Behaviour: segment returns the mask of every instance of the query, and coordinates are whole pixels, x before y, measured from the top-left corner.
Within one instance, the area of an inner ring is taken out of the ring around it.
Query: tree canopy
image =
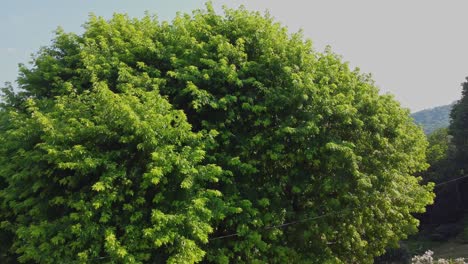
[[[21,66],[18,82],[22,92],[15,93],[6,89],[0,117],[0,201],[1,235],[7,237],[2,254],[7,257],[17,257],[20,262],[53,263],[62,262],[145,263],[158,262],[183,263],[370,263],[375,256],[417,230],[418,222],[411,213],[420,212],[433,200],[432,185],[423,186],[414,174],[426,167],[424,134],[404,109],[390,95],[380,95],[369,76],[352,69],[329,49],[322,53],[314,50],[311,43],[299,33],[291,34],[271,17],[242,9],[226,9],[221,16],[208,4],[206,9],[179,15],[169,24],[149,15],[141,19],[131,19],[124,15],[115,15],[110,21],[92,15],[80,35],[58,31],[52,45],[41,49],[30,67]]]
[[[455,103],[451,112],[451,121],[449,129],[449,134],[453,137],[452,141],[454,146],[456,147],[454,155],[455,155],[455,161],[457,169],[465,171],[460,174],[466,173],[468,170],[468,76],[465,81],[462,85],[462,96],[460,100]]]

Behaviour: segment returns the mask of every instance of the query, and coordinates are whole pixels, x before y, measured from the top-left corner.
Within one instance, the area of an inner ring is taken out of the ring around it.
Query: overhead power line
[[[309,221],[312,221],[334,215],[340,214],[346,211],[357,209],[360,207],[352,207],[354,208],[349,208],[338,211],[331,212],[323,214],[318,216],[306,218],[294,221],[281,224],[278,225],[268,226],[261,229],[258,231],[263,231],[272,229],[281,228]],[[208,240],[210,241],[222,239],[239,236],[241,234],[237,232],[238,233],[234,233],[226,235],[215,237]],[[468,178],[468,175],[460,177],[440,183],[437,184],[433,187],[439,187],[439,186],[458,181],[462,179]],[[95,260],[111,258],[108,256],[106,257],[101,257],[89,259],[90,261]]]
[[[454,182],[465,178],[468,178],[468,175],[467,175],[465,176],[464,176],[457,178],[444,182],[434,185],[436,186],[433,187],[437,187],[448,183]]]
[[[266,230],[278,228],[282,228],[288,226],[293,225],[304,222],[311,221],[326,217],[331,215],[344,213],[343,212],[345,211],[357,209],[359,207],[354,207],[356,208],[349,208],[338,211],[332,212],[317,216],[294,221],[281,224],[272,226],[270,226],[260,229],[260,231],[264,231]],[[231,234],[215,237],[208,240],[211,241],[221,239],[238,236],[241,234],[239,233],[233,233]],[[437,184],[433,187],[437,187],[453,182],[463,179],[468,178],[468,175],[454,179]]]

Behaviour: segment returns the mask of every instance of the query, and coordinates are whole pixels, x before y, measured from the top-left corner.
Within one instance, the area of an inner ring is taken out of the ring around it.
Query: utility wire
[[[272,229],[281,228],[288,226],[293,225],[304,222],[316,220],[322,218],[335,214],[339,214],[345,211],[346,211],[358,208],[357,207],[355,208],[350,208],[344,209],[340,211],[336,211],[317,216],[314,217],[306,218],[290,222],[285,223],[278,225],[268,226],[264,228],[260,229],[263,230],[268,230]],[[238,236],[240,234],[238,233],[234,233],[228,235],[220,236],[209,239],[209,241],[210,241],[227,238],[230,237]]]
[[[260,230],[267,230],[279,228],[283,228],[288,226],[298,224],[304,222],[311,221],[327,217],[336,214],[340,214],[346,211],[347,211],[359,208],[357,207],[353,207],[355,208],[349,208],[338,211],[331,212],[321,215],[313,217],[307,218],[302,219],[277,225],[269,226],[266,227]],[[208,240],[211,241],[228,238],[231,237],[235,237],[240,235],[240,233],[233,233],[231,234],[215,237]],[[468,175],[460,177],[440,183],[436,184],[434,187],[438,187],[442,185],[457,181],[463,179],[468,178]],[[89,259],[87,260],[94,260],[110,258],[110,256],[106,257],[101,257]]]
[[[468,178],[468,175],[467,175],[465,176],[464,176],[454,179],[444,182],[440,183],[435,185],[434,187],[436,187],[449,183],[457,181],[461,179]]]
[[[303,219],[290,222],[281,224],[279,225],[269,226],[262,229],[260,230],[268,230],[278,228],[282,228],[288,226],[293,225],[304,222],[311,221],[326,217],[335,214],[340,214],[345,211],[354,209],[358,209],[356,208],[348,208],[340,211],[338,211],[332,212],[317,216]],[[468,175],[461,177],[443,182],[435,185],[434,188],[446,184],[457,181],[463,179],[468,178]],[[226,235],[215,237],[208,240],[211,241],[221,239],[238,236],[241,235],[238,233],[234,233]]]

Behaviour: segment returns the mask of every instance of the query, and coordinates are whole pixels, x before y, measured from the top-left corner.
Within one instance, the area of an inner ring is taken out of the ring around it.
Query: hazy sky
[[[218,7],[224,4],[234,8],[243,3],[248,9],[264,11],[268,9],[270,13],[292,31],[302,28],[306,37],[311,38],[317,50],[322,50],[327,44],[353,66],[359,67],[364,72],[372,73],[377,84],[383,93],[391,93],[405,106],[414,111],[449,103],[460,98],[461,84],[468,75],[468,36],[467,32],[468,20],[468,1],[464,0],[395,0],[391,1],[371,0],[327,0],[289,1],[243,0],[229,1],[213,0],[214,5]],[[31,53],[36,52],[40,46],[48,45],[57,26],[61,26],[67,31],[82,32],[81,26],[86,20],[89,12],[108,18],[115,12],[124,12],[133,17],[142,17],[145,10],[155,13],[163,20],[171,20],[177,11],[187,12],[204,6],[204,0],[126,0],[65,1],[61,0],[0,0],[0,34],[2,38],[0,45],[0,83],[15,80],[17,75],[17,63],[29,61]]]

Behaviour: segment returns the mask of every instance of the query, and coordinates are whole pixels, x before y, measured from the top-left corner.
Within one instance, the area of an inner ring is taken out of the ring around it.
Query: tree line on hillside
[[[404,108],[389,95],[381,95],[369,76],[351,68],[329,49],[318,53],[300,33],[291,34],[271,17],[242,9],[227,9],[219,16],[209,3],[206,9],[178,15],[172,22],[160,22],[150,14],[141,19],[131,19],[124,15],[116,15],[109,21],[91,15],[82,35],[58,31],[52,45],[41,49],[30,67],[21,66],[18,81],[19,93],[6,86],[0,111],[0,263],[362,263],[373,263],[373,258],[417,230],[418,221],[412,214],[423,212],[434,197],[432,184],[423,184],[417,174],[425,168],[425,136]]]
[[[436,130],[440,128],[445,128],[449,126],[450,120],[450,113],[455,102],[448,105],[440,106],[432,108],[419,111],[411,114],[417,124],[421,125],[426,135],[429,135]]]

